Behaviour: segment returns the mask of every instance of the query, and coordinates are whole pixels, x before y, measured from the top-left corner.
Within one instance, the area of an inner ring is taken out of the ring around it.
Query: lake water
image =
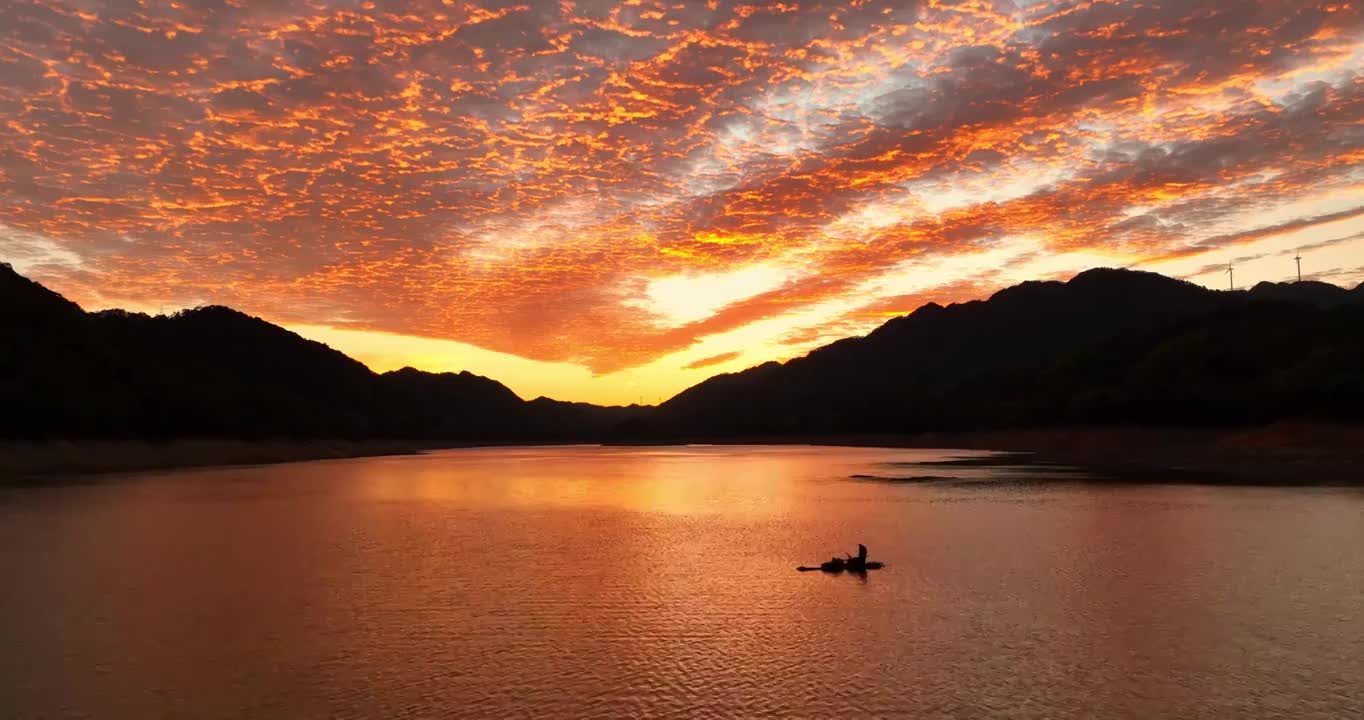
[[[1009,468],[912,468],[959,452],[797,447],[623,448],[464,449],[414,456],[145,474],[56,487],[0,489],[0,717],[197,718],[617,717],[1354,718],[1364,716],[1364,493],[1335,490],[1029,483]],[[795,572],[860,543],[887,566],[864,577]],[[848,479],[853,475],[959,475],[970,483],[902,484]]]

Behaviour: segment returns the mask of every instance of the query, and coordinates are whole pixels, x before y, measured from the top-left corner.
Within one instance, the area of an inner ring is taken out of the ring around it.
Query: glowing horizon
[[[1026,279],[1061,278],[1098,265],[1145,268],[1223,289],[1230,261],[1238,286],[1295,277],[1294,254],[1302,248],[1305,276],[1351,286],[1364,279],[1364,14],[1352,3],[1188,2],[733,3],[313,0],[265,5],[214,0],[129,4],[75,0],[14,0],[0,38],[0,259],[88,308],[157,309],[224,303],[327,343],[380,371],[405,366],[488,375],[523,395],[605,403],[656,402],[711,375],[799,355],[926,303],[971,300]]]

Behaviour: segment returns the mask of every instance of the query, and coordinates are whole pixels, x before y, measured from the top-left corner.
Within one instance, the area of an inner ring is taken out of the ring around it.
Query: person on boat
[[[860,574],[872,569],[881,569],[884,565],[880,562],[868,562],[868,551],[865,545],[858,544],[859,551],[857,557],[853,557],[845,553],[846,559],[837,557],[836,556],[816,567],[799,566],[797,570],[806,571],[822,570],[826,572],[836,573],[848,571]]]
[[[858,546],[859,550],[857,558],[848,557],[847,564],[848,569],[853,570],[865,570],[868,556],[868,551],[865,545],[859,544]]]

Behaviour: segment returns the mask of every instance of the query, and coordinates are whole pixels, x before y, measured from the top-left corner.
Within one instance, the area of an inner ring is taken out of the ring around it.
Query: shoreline
[[[429,451],[487,447],[541,447],[576,443],[547,441],[505,442],[425,442],[402,440],[277,440],[178,439],[162,441],[126,440],[63,440],[24,442],[0,439],[0,488],[9,485],[55,483],[77,479],[129,473],[200,468],[256,466],[310,461],[414,455]]]
[[[1247,485],[1293,487],[1364,487],[1364,426],[1280,424],[1259,428],[1183,431],[1158,431],[1147,429],[1071,431],[1021,431],[1000,436],[989,433],[981,434],[972,448],[1030,453],[1025,462],[1069,465],[1084,469],[1103,481],[1123,483],[1162,483],[1212,485]]]
[[[688,441],[720,445],[748,444],[980,450],[1020,453],[1007,459],[1011,465],[1067,465],[1087,471],[1091,482],[1270,485],[1277,486],[1364,486],[1364,425],[1309,423],[1281,423],[1259,428],[1221,429],[1175,429],[1125,428],[939,432],[904,435],[769,436],[742,438],[695,438]],[[199,440],[152,441],[94,441],[0,442],[0,485],[57,481],[85,476],[172,469],[273,464],[302,461],[420,454],[428,450],[480,447],[531,447],[545,443],[439,443],[392,440],[259,440]]]
[[[686,442],[722,445],[749,444],[799,444],[832,446],[977,450],[1016,453],[1004,465],[1064,465],[1084,470],[1090,475],[1083,482],[1150,483],[1300,487],[1364,487],[1364,424],[1285,422],[1261,427],[1235,428],[1072,428],[936,432],[912,434],[865,434],[816,436],[758,436],[746,438],[690,438]]]
[[[196,440],[149,441],[73,440],[38,442],[0,442],[0,485],[28,484],[121,473],[195,468],[264,465],[304,461],[417,454],[431,447],[412,442],[379,440],[363,441],[337,440],[298,441],[280,440]]]

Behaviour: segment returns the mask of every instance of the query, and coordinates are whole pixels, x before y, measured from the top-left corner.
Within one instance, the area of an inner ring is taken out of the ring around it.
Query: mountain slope
[[[739,373],[715,377],[689,389],[663,404],[649,422],[627,429],[640,437],[692,437],[889,432],[1084,423],[1253,423],[1292,414],[1352,416],[1351,403],[1364,398],[1350,378],[1364,371],[1359,349],[1364,332],[1358,293],[1320,284],[1262,285],[1249,292],[1217,292],[1152,273],[1102,269],[1084,272],[1067,282],[1029,282],[998,292],[988,300],[943,307],[932,304],[882,325],[867,336],[839,341],[784,364],[770,363]],[[1236,400],[1249,394],[1271,395],[1261,402]]]
[[[115,310],[90,313],[0,264],[0,401],[0,438],[393,438],[427,442],[666,441],[781,435],[789,436],[1068,425],[1203,425],[1250,424],[1299,417],[1364,420],[1364,284],[1349,291],[1322,283],[1260,284],[1249,290],[1223,293],[1151,273],[1103,269],[1084,272],[1066,282],[1026,282],[986,299],[943,307],[930,303],[861,337],[841,340],[783,364],[774,362],[700,382],[657,408],[607,408],[540,398],[526,402],[498,382],[468,373],[427,373],[408,368],[380,375],[331,348],[230,308],[208,306],[161,318]]]
[[[592,413],[569,413],[574,422],[551,427],[549,422],[567,418],[560,409],[523,401],[499,382],[467,373],[427,373],[409,369],[378,375],[342,353],[262,320],[225,307],[206,307],[158,317],[115,310],[90,313],[0,264],[0,330],[6,338],[0,356],[0,437],[127,438],[396,438],[460,442],[592,439],[638,410],[596,407]]]

